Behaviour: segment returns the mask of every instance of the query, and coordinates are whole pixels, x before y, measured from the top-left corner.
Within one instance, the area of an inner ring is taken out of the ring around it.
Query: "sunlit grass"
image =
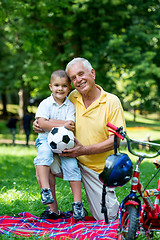
[[[40,197],[40,189],[37,182],[35,174],[35,170],[33,162],[34,158],[36,155],[36,150],[33,145],[28,148],[24,145],[19,146],[5,145],[0,145],[0,166],[1,170],[0,177],[0,211],[1,215],[18,216],[18,213],[23,212],[29,212],[34,215],[39,216],[46,207],[41,204]],[[151,140],[160,141],[159,133],[160,131],[160,121],[157,120],[157,115],[153,116],[149,119],[143,116],[137,116],[137,123],[132,123],[133,115],[125,111],[125,117],[127,121],[127,129],[128,135],[132,138],[145,140],[149,134]],[[68,182],[58,179],[56,185],[57,200],[61,211],[67,211],[71,210],[71,206],[73,199],[70,187]],[[155,168],[151,160],[147,159],[142,164],[140,168],[141,172],[140,177],[145,186],[155,171]],[[116,188],[116,193],[120,203],[124,197],[129,194],[130,191],[131,181],[121,188]],[[11,135],[9,130],[6,126],[6,120],[0,120],[0,139],[11,139]],[[82,197],[85,207],[90,215],[89,207],[87,202],[84,188],[82,187]],[[25,140],[25,136],[19,129],[15,139],[21,140]],[[15,239],[14,237],[10,236],[0,235],[0,240]],[[151,188],[156,188],[155,183],[158,179],[158,175],[157,178],[153,180],[149,186]],[[37,134],[32,132],[30,140],[35,141]],[[127,149],[121,146],[120,151],[128,153]],[[129,155],[135,165],[136,158],[130,154]],[[36,239],[35,237],[27,238],[22,237],[19,239]],[[154,239],[158,240],[159,235],[155,235]],[[137,238],[139,239],[145,239],[144,235]],[[10,109],[17,110],[13,105]]]
[[[7,104],[7,112],[11,113],[11,112],[15,114],[18,114],[19,110],[19,105],[15,104]],[[37,108],[36,106],[29,106],[28,109],[29,112],[35,113]],[[0,102],[0,113],[2,113],[2,105]]]
[[[159,116],[157,113],[150,114],[144,115],[140,115],[138,112],[136,115],[136,122],[147,124],[156,124],[158,120],[159,121],[160,121]],[[133,122],[134,118],[133,117],[133,113],[132,113],[128,111],[124,111],[125,118],[128,122],[129,121]]]
[[[34,165],[33,160],[36,155],[36,150],[34,146],[28,148],[24,146],[16,146],[14,147],[10,145],[1,145],[0,158],[1,177],[0,180],[0,211],[1,215],[18,216],[18,213],[23,212],[29,212],[34,215],[39,216],[46,207],[41,204],[40,195],[40,190],[36,179]],[[57,198],[60,211],[67,211],[71,210],[71,205],[73,200],[71,190],[68,182],[58,179],[57,181],[56,188]],[[141,165],[141,172],[140,177],[145,186],[155,170],[154,166],[148,159]],[[130,190],[131,182],[128,182],[125,186],[116,188],[116,193],[120,203],[124,197],[129,194]],[[89,207],[86,198],[85,191],[82,185],[82,197],[85,207],[90,215]],[[14,239],[14,237],[7,238],[5,235],[0,235],[0,239],[4,240],[9,239]],[[157,187],[154,185],[155,179],[150,185],[151,188]],[[121,152],[127,152],[126,148],[121,148]],[[131,158],[135,164],[136,157]],[[36,237],[31,237],[30,239],[36,239]],[[19,239],[28,239],[23,237]],[[143,236],[139,239],[145,239]]]
[[[1,215],[12,215],[16,216],[21,212],[27,211],[35,215],[39,216],[46,207],[41,204],[40,197],[40,189],[37,182],[35,172],[33,161],[36,154],[36,150],[34,146],[30,146],[28,149],[26,146],[21,146],[1,145],[0,158],[1,177],[0,180],[0,211]],[[57,179],[56,190],[57,194],[57,198],[59,205],[60,211],[68,211],[72,209],[72,205],[73,199],[71,190],[68,181],[64,181],[61,179]],[[84,203],[89,212],[87,201],[85,195],[84,189],[82,189],[82,193],[84,197]]]
[[[133,114],[129,113],[131,112],[124,112],[125,115],[127,130],[128,135],[133,139],[146,140],[150,137],[150,141],[160,141],[160,122],[159,115],[155,113],[156,114],[151,114],[146,116],[137,114],[136,121],[137,122],[133,122]]]

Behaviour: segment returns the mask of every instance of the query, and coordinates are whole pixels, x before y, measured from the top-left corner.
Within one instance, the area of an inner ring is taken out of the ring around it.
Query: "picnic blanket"
[[[0,216],[0,234],[6,234],[11,235],[9,234],[17,235],[25,237],[28,237],[32,235],[39,236],[45,236],[49,238],[58,240],[71,239],[77,239],[81,240],[90,239],[94,240],[99,239],[116,239],[117,230],[119,222],[119,220],[114,221],[108,224],[106,224],[104,220],[95,221],[92,217],[88,216],[82,221],[76,222],[72,217],[64,219],[52,220],[45,220],[31,214],[27,212],[23,212],[19,214],[19,217],[7,216]]]

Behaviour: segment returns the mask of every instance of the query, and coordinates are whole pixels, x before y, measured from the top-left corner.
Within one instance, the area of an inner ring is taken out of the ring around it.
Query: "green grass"
[[[41,203],[40,193],[40,189],[37,182],[35,174],[35,170],[33,162],[34,158],[36,155],[36,150],[34,146],[29,147],[17,145],[15,146],[2,144],[0,147],[0,167],[1,171],[0,184],[0,215],[18,216],[18,213],[23,212],[29,212],[34,215],[39,216],[44,211],[45,207]],[[68,211],[72,210],[72,205],[73,199],[70,186],[68,182],[61,179],[57,179],[56,186],[56,190],[58,203],[60,211]],[[84,205],[89,213],[89,207],[86,198],[84,189],[82,185],[82,195]],[[0,235],[0,239],[16,239],[4,235]],[[38,239],[35,236],[28,239]],[[22,239],[27,239],[29,238],[19,238]]]
[[[0,167],[1,171],[0,176],[0,215],[18,216],[18,213],[23,212],[29,212],[34,215],[39,216],[46,207],[41,204],[40,197],[40,190],[36,179],[33,161],[36,154],[36,149],[32,144],[29,148],[24,145],[19,145],[13,146],[9,144],[0,144]],[[133,115],[125,111],[125,115],[127,126],[127,132],[130,137],[136,139],[145,139],[147,135],[150,135],[150,139],[160,143],[160,138],[159,134],[160,130],[160,122],[158,119],[157,115],[153,115],[148,118],[143,116],[137,115],[137,123],[132,123]],[[67,211],[71,210],[71,205],[73,200],[71,190],[68,182],[58,179],[56,183],[56,192],[60,211]],[[141,164],[141,172],[140,177],[145,186],[148,181],[155,170],[155,168],[151,161],[148,160]],[[0,120],[0,139],[11,139],[11,135],[9,130],[6,126],[6,120]],[[130,187],[131,183],[130,182],[121,188],[116,188],[116,193],[120,203],[124,197],[129,194]],[[25,134],[17,128],[16,140],[25,140]],[[83,186],[82,187],[82,196],[85,207],[90,214],[89,208]],[[0,235],[0,240],[15,239],[15,236]],[[32,131],[30,139],[31,141],[35,141],[37,135]],[[152,188],[157,187],[153,184],[158,180],[158,175],[157,178],[152,181],[149,187]],[[17,239],[38,239],[32,236],[33,237],[27,238],[22,237]],[[155,234],[153,239],[158,240],[160,236]],[[127,152],[127,149],[121,147],[121,152]],[[137,240],[143,239],[147,239],[143,236],[139,236]],[[135,162],[136,158],[130,155],[131,159]]]
[[[23,212],[29,212],[34,215],[39,216],[46,207],[41,204],[40,197],[40,190],[36,179],[34,165],[33,160],[36,155],[36,150],[34,146],[27,147],[18,145],[17,146],[5,145],[0,145],[0,167],[1,171],[0,186],[0,211],[1,215],[18,216],[18,213]],[[59,209],[62,211],[67,211],[71,210],[71,205],[73,200],[71,190],[68,182],[58,179],[56,185],[57,201],[58,199]],[[148,160],[142,163],[141,170],[141,177],[142,181],[145,185],[155,171],[155,166]],[[130,182],[121,188],[116,188],[116,193],[120,203],[124,197],[129,194]],[[86,198],[85,191],[82,185],[82,197],[85,207],[90,215],[89,207]],[[4,240],[7,239],[16,239],[4,235],[0,235],[0,239]],[[151,188],[154,188],[155,179],[150,185]],[[124,152],[126,152],[126,149],[120,149]],[[143,236],[137,239],[145,239]],[[135,158],[132,158],[133,162],[135,162]],[[28,239],[37,239],[32,237]],[[24,237],[19,239],[25,239]]]
[[[33,162],[34,158],[36,155],[36,151],[35,147],[31,146],[29,148],[24,146],[9,146],[1,145],[0,160],[1,175],[0,184],[0,209],[1,215],[12,215],[17,216],[21,212],[27,211],[35,215],[39,215],[45,208],[40,202],[40,191],[39,186],[37,182],[35,174],[35,170]],[[67,211],[71,210],[71,204],[73,200],[71,190],[68,182],[58,178],[56,191],[57,193],[57,198],[61,211]]]
[[[133,122],[133,114],[132,114],[129,112],[124,112],[126,121],[127,131],[128,135],[132,138],[135,139],[146,140],[148,136],[150,137],[150,141],[156,141],[160,143],[160,122],[158,114],[153,114],[148,116],[148,117],[140,115],[137,114],[136,122]]]

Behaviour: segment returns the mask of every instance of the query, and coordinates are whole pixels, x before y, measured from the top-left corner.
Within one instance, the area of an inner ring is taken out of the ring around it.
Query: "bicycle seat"
[[[160,159],[156,159],[154,160],[153,161],[154,166],[155,165],[157,169],[160,168]]]

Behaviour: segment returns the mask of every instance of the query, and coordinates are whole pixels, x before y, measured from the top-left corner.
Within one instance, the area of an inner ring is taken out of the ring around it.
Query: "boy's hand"
[[[33,130],[37,133],[43,133],[44,131],[45,130],[41,129],[39,125],[37,120],[36,119],[33,123]]]
[[[65,127],[69,130],[74,131],[75,127],[75,123],[73,121],[69,120],[65,122],[67,123],[64,124],[64,128]]]

